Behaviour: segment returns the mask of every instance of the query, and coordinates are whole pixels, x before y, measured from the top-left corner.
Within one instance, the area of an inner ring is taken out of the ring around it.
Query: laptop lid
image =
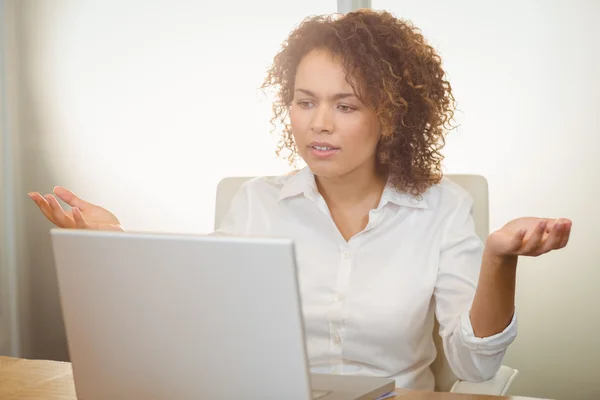
[[[275,397],[309,399],[310,393],[306,353],[296,275],[293,244],[290,240],[53,229],[51,234],[65,325],[77,394],[84,399],[145,399],[244,398],[250,394],[258,399]]]

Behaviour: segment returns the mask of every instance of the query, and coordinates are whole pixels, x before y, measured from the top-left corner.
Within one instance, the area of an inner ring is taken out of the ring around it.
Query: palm
[[[57,226],[63,228],[97,229],[100,230],[123,230],[120,222],[116,216],[106,209],[78,198],[75,194],[64,188],[58,187],[53,191],[57,196],[71,206],[73,210],[65,211],[55,197],[50,194],[43,196],[38,193],[30,193],[29,195],[34,201],[48,220]]]
[[[488,239],[487,244],[495,254],[513,256],[525,255],[526,256],[538,256],[553,250],[561,249],[567,245],[569,239],[572,223],[569,219],[554,219],[530,217],[523,217],[511,221],[499,230],[491,234]]]
[[[118,218],[111,212],[100,206],[93,205],[87,208],[81,209],[81,213],[85,220],[91,225],[95,224],[98,225],[98,229],[108,228],[108,227],[116,225],[120,225]],[[65,214],[71,219],[74,220],[73,212],[69,210],[65,210]]]

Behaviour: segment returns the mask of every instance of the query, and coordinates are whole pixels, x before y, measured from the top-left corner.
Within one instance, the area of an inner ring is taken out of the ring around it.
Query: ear
[[[391,124],[385,124],[382,120],[382,115],[377,115],[377,123],[380,136],[380,140],[382,138],[391,138],[393,133],[393,128],[390,126],[385,126]]]
[[[386,138],[387,139],[392,137],[393,131],[391,128],[381,128],[380,131],[380,140],[384,138]]]

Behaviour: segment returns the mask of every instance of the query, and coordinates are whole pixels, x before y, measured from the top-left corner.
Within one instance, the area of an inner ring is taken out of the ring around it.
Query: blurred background
[[[387,0],[359,1],[307,0],[300,2],[240,1],[215,2],[151,0],[0,0],[0,354],[34,358],[69,360],[48,231],[51,226],[27,196],[28,191],[50,193],[55,185],[67,186],[82,197],[112,210],[129,230],[205,233],[213,229],[215,186],[225,176],[281,174],[289,170],[287,163],[274,157],[276,138],[270,134],[270,99],[258,90],[268,65],[289,32],[308,15],[336,12],[342,3],[385,9],[413,22],[441,55],[458,103],[460,127],[448,136],[445,166],[447,173],[474,173],[489,179],[491,230],[518,216],[568,217],[574,221],[571,241],[567,249],[538,258],[522,259],[519,269],[517,298],[519,337],[509,350],[505,363],[522,371],[510,390],[513,394],[574,400],[600,398],[600,311],[599,270],[600,246],[595,242],[600,220],[597,204],[600,186],[598,109],[600,105],[600,0],[506,0],[498,3],[473,0]]]

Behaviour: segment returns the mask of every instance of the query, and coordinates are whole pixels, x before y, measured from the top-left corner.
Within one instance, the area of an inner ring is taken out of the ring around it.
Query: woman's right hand
[[[101,207],[83,200],[67,189],[60,187],[54,187],[54,194],[72,207],[71,211],[65,211],[61,206],[57,199],[51,194],[42,195],[36,192],[29,193],[29,197],[34,201],[48,220],[60,228],[81,229],[114,230],[124,230],[118,218],[111,212]]]

